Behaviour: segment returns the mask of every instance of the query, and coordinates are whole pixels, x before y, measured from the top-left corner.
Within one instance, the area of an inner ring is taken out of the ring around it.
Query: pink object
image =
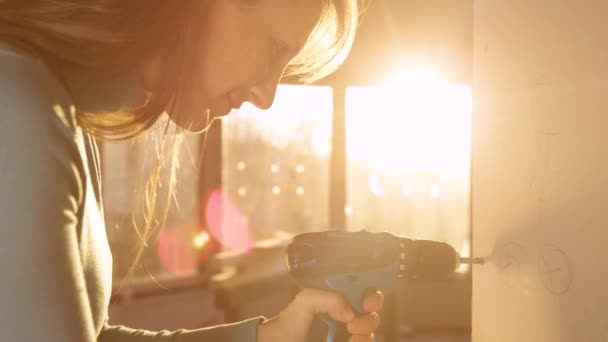
[[[205,206],[206,222],[210,233],[223,247],[234,250],[247,251],[252,248],[253,241],[251,231],[247,217],[221,190],[217,189],[211,192],[208,198]]]
[[[193,246],[192,241],[193,231],[197,231],[194,227],[178,226],[179,227],[166,228],[160,229],[157,241],[157,253],[164,268],[174,274],[182,276],[192,274],[197,268],[199,261],[198,255],[199,251]]]

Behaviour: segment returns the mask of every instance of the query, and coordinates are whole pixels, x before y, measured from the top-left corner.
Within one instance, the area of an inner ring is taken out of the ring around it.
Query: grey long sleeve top
[[[263,318],[208,329],[153,332],[108,325],[107,315],[112,282],[112,259],[107,239],[100,196],[99,160],[95,141],[77,126],[73,109],[75,105],[74,93],[63,87],[40,61],[1,45],[0,52],[0,341],[93,342],[155,342],[255,341],[257,325]]]

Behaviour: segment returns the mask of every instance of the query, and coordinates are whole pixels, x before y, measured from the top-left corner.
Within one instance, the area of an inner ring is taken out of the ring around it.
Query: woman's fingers
[[[377,313],[373,312],[374,313],[368,313],[358,316],[348,323],[347,326],[348,332],[353,335],[365,335],[372,334],[378,327],[380,323],[380,318]]]
[[[374,336],[373,332],[380,326],[380,316],[375,312],[382,309],[384,301],[384,297],[382,293],[378,291],[367,291],[362,302],[363,308],[367,313],[356,317],[346,325],[350,334],[353,334],[348,342],[374,342]]]
[[[371,313],[365,313],[357,317],[348,302],[338,293],[325,290],[306,288],[301,291],[287,308],[275,317],[260,324],[257,331],[259,341],[304,341],[309,331],[310,325],[315,315],[326,314],[333,320],[347,323],[347,329],[351,335],[350,342],[374,342],[374,334],[380,323],[380,318],[376,312],[382,308],[383,298],[381,293],[372,291],[366,294],[363,299],[363,308]]]
[[[363,299],[363,309],[367,312],[376,312],[381,310],[383,306],[384,301],[384,297],[381,291],[367,291]]]
[[[308,288],[301,291],[296,298],[295,301],[299,303],[299,307],[304,309],[312,316],[319,314],[326,314],[336,321],[345,322],[349,322],[355,318],[355,314],[350,306],[343,297],[334,292]]]

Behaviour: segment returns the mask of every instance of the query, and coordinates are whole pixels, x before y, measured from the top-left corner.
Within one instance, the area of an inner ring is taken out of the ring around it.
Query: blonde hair
[[[94,113],[78,112],[79,124],[96,136],[111,139],[127,139],[137,135],[153,125],[163,112],[171,110],[183,86],[189,67],[199,58],[193,55],[190,46],[198,21],[190,13],[189,7],[200,0],[184,1],[150,0],[0,0],[0,39],[23,49],[28,50],[42,58],[52,70],[61,67],[99,70],[111,74],[117,74],[137,68],[146,57],[157,54],[161,60],[161,79],[150,92],[149,100],[140,108],[131,108],[120,113]],[[351,47],[357,24],[359,6],[357,0],[324,0],[322,15],[303,51],[291,62],[286,71],[288,76],[298,76],[305,81],[313,81],[331,73],[343,62]]]
[[[139,108],[129,108],[113,113],[99,113],[77,112],[78,123],[85,130],[100,139],[124,140],[137,136],[152,126],[164,113],[173,111],[187,82],[188,68],[198,59],[191,47],[200,23],[192,14],[191,6],[198,6],[206,0],[177,1],[167,0],[0,0],[0,40],[31,53],[42,59],[53,72],[66,68],[94,71],[117,75],[140,67],[142,61],[151,56],[160,56],[161,74],[160,79],[149,92],[147,102]],[[303,50],[291,61],[286,70],[286,75],[310,82],[330,74],[344,61],[352,45],[359,15],[359,0],[323,0],[323,10],[319,21]],[[146,187],[145,231],[139,233],[144,243],[150,236],[156,202],[156,196],[163,153],[157,153],[157,165]],[[174,168],[177,142],[170,154],[170,169]],[[171,197],[168,192],[167,205],[163,217],[167,214]],[[136,258],[141,255],[141,249]]]

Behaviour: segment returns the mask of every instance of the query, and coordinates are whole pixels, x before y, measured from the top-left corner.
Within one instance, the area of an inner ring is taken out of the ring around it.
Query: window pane
[[[331,127],[333,107],[332,98],[332,89],[328,87],[310,86],[280,85],[278,89],[273,107],[268,110],[260,110],[247,103],[224,119],[223,130],[223,188],[228,199],[233,206],[223,212],[224,222],[236,222],[231,216],[241,216],[241,227],[250,230],[253,240],[268,239],[280,232],[296,233],[327,228],[329,219],[329,160],[331,145]],[[226,223],[222,229],[226,230],[225,235],[243,234]]]
[[[444,240],[466,256],[469,252],[470,135],[471,107],[471,92],[469,86],[427,82],[407,84],[348,88],[346,95],[346,126],[348,163],[347,204],[345,210],[348,228],[352,230],[387,231],[416,238]]]
[[[155,164],[156,144],[162,136],[166,121],[161,120],[154,128],[143,136],[129,142],[99,142],[102,152],[102,182],[105,216],[108,237],[113,255],[114,283],[118,284],[124,279],[134,262],[136,251],[142,240],[136,230],[134,221],[140,231],[144,231],[144,204],[145,184]],[[195,161],[198,154],[200,135],[184,135],[179,150],[179,167],[176,171],[174,189],[176,197],[172,200],[166,223],[154,232],[133,277],[129,281],[138,281],[192,274],[197,270],[200,247],[196,244],[200,231],[197,223],[198,179],[198,172]],[[170,181],[169,168],[163,168],[159,178],[162,185],[158,192],[156,212],[156,217],[161,217],[167,201],[166,190]],[[170,152],[168,149],[163,155],[168,165]],[[166,143],[167,148],[172,144]]]

